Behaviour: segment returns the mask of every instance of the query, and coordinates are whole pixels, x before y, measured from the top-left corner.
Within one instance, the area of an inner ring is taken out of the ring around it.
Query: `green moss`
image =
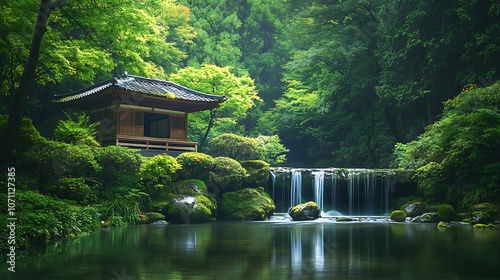
[[[475,229],[489,229],[496,228],[496,226],[490,223],[488,225],[484,224],[476,224],[472,227]]]
[[[243,181],[247,174],[245,169],[241,165],[240,163],[233,159],[225,157],[218,157],[214,159],[214,163],[212,168],[209,174],[210,176],[210,181],[214,183],[219,186],[222,192],[228,192],[236,190],[241,189]]]
[[[241,166],[247,171],[247,175],[244,181],[244,186],[252,188],[253,187],[265,187],[268,183],[270,172],[270,166],[266,162],[259,160],[250,160],[241,162],[240,161]]]
[[[404,211],[398,210],[396,210],[392,212],[390,218],[396,222],[405,222],[406,218],[406,213]]]
[[[201,223],[208,222],[214,220],[212,214],[212,210],[215,210],[215,206],[207,197],[203,196],[180,196],[172,199],[170,202],[166,216],[167,221],[178,224],[183,223]]]
[[[446,223],[442,221],[440,221],[437,226],[439,228],[448,228],[451,226],[447,225],[446,224]]]
[[[192,179],[188,180],[184,180],[178,181],[174,183],[173,191],[177,194],[188,195],[196,196],[201,195],[205,196],[208,195],[207,187],[203,181],[196,179]]]
[[[291,209],[289,214],[295,222],[296,221],[313,220],[318,218],[319,216],[321,211],[319,207],[315,202],[311,201],[304,203],[296,206]]]
[[[230,220],[266,220],[271,216],[275,209],[273,200],[266,196],[263,188],[245,188],[240,190],[226,193],[223,194],[220,203],[219,212],[223,219]]]

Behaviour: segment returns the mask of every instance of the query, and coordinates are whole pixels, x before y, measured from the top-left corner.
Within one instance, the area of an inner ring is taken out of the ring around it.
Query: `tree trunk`
[[[200,141],[199,148],[199,152],[202,152],[204,147],[205,143],[210,131],[214,124],[216,112],[217,112],[217,109],[213,109],[211,110],[210,111],[210,117],[208,126],[206,131],[204,135]]]
[[[29,55],[27,63],[20,81],[19,86],[13,97],[13,103],[10,109],[9,117],[2,137],[2,141],[0,147],[0,175],[5,173],[13,153],[15,142],[22,123],[24,108],[36,76],[36,68],[39,60],[42,40],[46,30],[48,19],[53,10],[62,5],[62,1],[58,1],[54,3],[49,0],[41,0],[38,16],[35,26]]]

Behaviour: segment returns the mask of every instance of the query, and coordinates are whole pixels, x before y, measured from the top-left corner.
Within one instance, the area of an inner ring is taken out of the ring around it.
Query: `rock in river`
[[[315,202],[310,201],[303,204],[300,204],[292,208],[289,213],[292,219],[295,221],[313,220],[318,218],[320,214],[321,211],[319,207]]]

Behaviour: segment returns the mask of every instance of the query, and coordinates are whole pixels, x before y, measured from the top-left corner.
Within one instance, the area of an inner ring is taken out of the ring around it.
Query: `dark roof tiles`
[[[200,92],[181,86],[170,81],[167,81],[152,79],[136,76],[126,74],[124,78],[114,78],[78,92],[65,95],[56,96],[55,103],[65,103],[98,93],[110,87],[116,87],[125,90],[139,93],[147,95],[163,96],[167,99],[175,99],[207,103],[215,102],[218,103],[225,101],[225,96],[213,95]]]

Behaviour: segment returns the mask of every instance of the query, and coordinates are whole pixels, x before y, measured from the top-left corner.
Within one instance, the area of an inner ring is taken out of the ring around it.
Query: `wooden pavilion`
[[[92,122],[100,121],[101,125],[98,132],[98,139],[102,145],[110,145],[125,146],[145,150],[166,152],[170,154],[177,154],[187,151],[197,151],[197,143],[188,141],[187,121],[189,113],[217,108],[225,101],[225,96],[212,95],[200,92],[181,86],[170,81],[152,79],[125,74],[124,78],[113,78],[80,91],[64,95],[55,96],[54,104],[66,108],[70,108],[89,111]]]

